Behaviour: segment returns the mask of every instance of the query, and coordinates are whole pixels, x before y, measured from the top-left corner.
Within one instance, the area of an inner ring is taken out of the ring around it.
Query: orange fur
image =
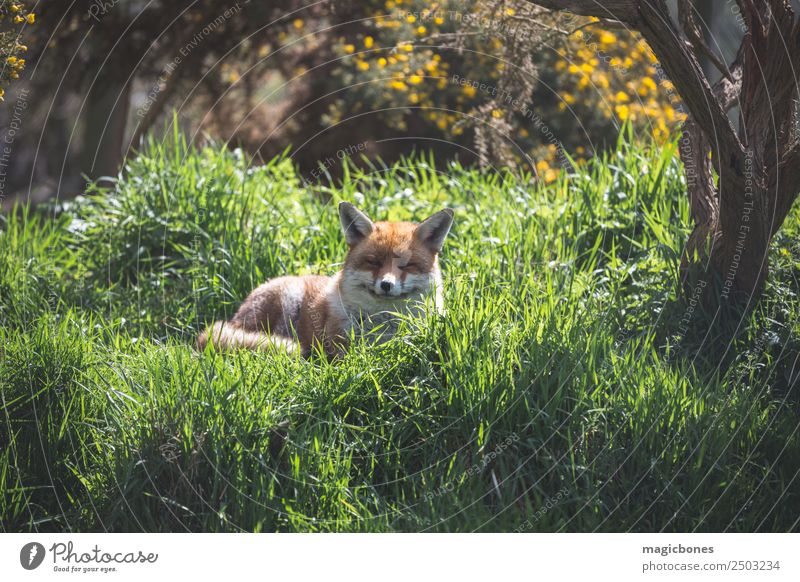
[[[365,324],[378,325],[387,322],[390,312],[418,310],[419,301],[429,292],[434,291],[437,308],[441,309],[441,278],[437,257],[452,222],[453,214],[449,209],[437,213],[419,225],[405,222],[372,222],[362,213],[346,202],[340,205],[340,217],[349,248],[342,270],[333,277],[315,276],[289,276],[273,279],[256,288],[245,300],[229,322],[216,322],[198,337],[197,345],[202,351],[208,344],[217,349],[245,348],[259,350],[276,346],[291,351],[299,350],[307,357],[317,345],[330,357],[339,354],[345,348],[351,328]]]

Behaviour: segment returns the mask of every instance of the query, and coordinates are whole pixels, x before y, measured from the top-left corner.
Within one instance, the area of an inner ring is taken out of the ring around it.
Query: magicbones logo
[[[20,562],[23,568],[27,570],[32,570],[41,565],[45,557],[45,549],[43,545],[37,542],[30,542],[23,546],[20,552]]]

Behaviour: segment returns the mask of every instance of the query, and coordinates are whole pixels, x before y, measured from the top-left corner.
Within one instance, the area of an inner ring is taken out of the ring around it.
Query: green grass
[[[342,187],[306,187],[287,158],[250,168],[241,153],[220,148],[188,149],[177,135],[168,144],[150,144],[111,191],[91,190],[84,198],[49,209],[23,210],[0,218],[0,515],[6,531],[590,531],[783,531],[800,529],[795,508],[800,507],[800,300],[800,218],[796,209],[773,245],[771,282],[759,307],[731,325],[697,310],[688,326],[680,324],[688,308],[677,296],[677,254],[689,230],[685,187],[674,149],[625,145],[568,178],[544,187],[510,175],[486,174],[453,163],[442,173],[425,157],[362,170],[349,169]],[[420,219],[446,204],[456,210],[456,222],[443,254],[447,315],[405,323],[396,339],[379,346],[358,341],[341,361],[303,360],[279,353],[196,353],[191,346],[198,330],[214,319],[228,318],[251,288],[271,277],[288,273],[334,273],[345,252],[335,207],[337,200],[353,200],[376,219]]]

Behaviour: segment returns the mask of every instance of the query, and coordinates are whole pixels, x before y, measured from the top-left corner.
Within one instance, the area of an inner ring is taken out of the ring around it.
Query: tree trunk
[[[91,179],[95,179],[105,176],[116,176],[120,168],[123,155],[123,146],[129,110],[130,92],[130,84],[124,79],[115,79],[113,74],[110,78],[99,77],[87,97],[84,113],[86,119],[80,158],[81,172]]]
[[[708,147],[701,140],[699,149],[693,150],[685,143],[697,144],[697,138],[690,138],[686,135],[694,131],[693,122],[688,121],[681,144],[681,153],[688,178],[702,157],[705,164],[698,173],[694,186],[689,187],[690,205],[695,226],[685,246],[681,263],[681,272],[684,292],[687,297],[695,297],[700,286],[704,291],[703,298],[713,304],[720,300],[746,302],[757,297],[762,291],[768,272],[768,252],[773,230],[768,210],[770,206],[768,192],[764,186],[767,182],[767,172],[758,169],[754,163],[755,155],[746,151],[744,167],[734,164],[721,173],[718,186],[714,186]]]

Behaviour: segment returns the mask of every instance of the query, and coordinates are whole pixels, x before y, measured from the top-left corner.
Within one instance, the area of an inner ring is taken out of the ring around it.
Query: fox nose
[[[381,288],[384,292],[388,293],[392,289],[393,285],[390,281],[385,281],[385,280],[380,283]]]

